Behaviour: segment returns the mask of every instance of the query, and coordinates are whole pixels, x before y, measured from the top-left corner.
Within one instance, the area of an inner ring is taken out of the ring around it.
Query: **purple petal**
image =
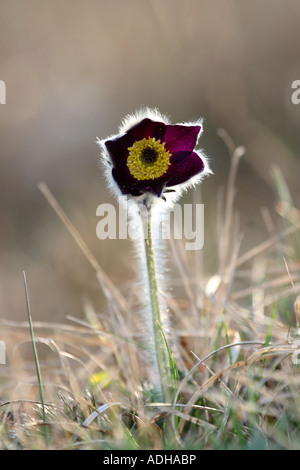
[[[189,179],[203,171],[204,167],[204,163],[198,154],[193,151],[189,156],[182,160],[177,162],[173,165],[171,167],[169,172],[170,178],[168,179],[167,186],[172,186],[180,184],[185,182],[189,180]]]
[[[132,146],[135,142],[149,137],[163,140],[166,130],[165,124],[160,122],[156,122],[146,118],[131,128],[122,136],[111,140],[106,140],[105,145],[114,164],[117,165],[126,166],[128,154],[128,147]]]
[[[128,130],[127,133],[133,138],[133,142],[141,140],[144,138],[149,138],[149,137],[157,139],[163,139],[166,131],[166,126],[163,122],[153,121],[147,117],[140,122]]]
[[[123,136],[112,140],[108,140],[104,143],[106,147],[114,165],[126,166],[128,151],[127,149],[133,144],[132,139],[127,133]]]
[[[201,126],[170,125],[166,125],[166,132],[164,138],[166,145],[167,150],[169,150],[175,158],[175,161],[180,160],[186,156],[193,151],[195,147],[197,142],[198,136],[201,130]]]

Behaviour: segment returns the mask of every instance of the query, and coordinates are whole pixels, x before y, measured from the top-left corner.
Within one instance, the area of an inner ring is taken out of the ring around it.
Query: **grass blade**
[[[40,399],[42,407],[42,411],[43,421],[45,425],[45,439],[47,445],[48,443],[48,434],[46,422],[46,414],[44,397],[43,392],[42,378],[41,377],[40,368],[36,346],[35,342],[32,322],[30,305],[29,298],[27,282],[25,271],[23,271],[23,277],[25,293],[26,303],[30,333],[33,350],[35,364],[39,390]]]

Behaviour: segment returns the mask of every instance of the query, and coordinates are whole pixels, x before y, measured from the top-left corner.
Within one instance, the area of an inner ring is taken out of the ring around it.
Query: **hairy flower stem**
[[[149,312],[151,315],[151,320],[149,317],[149,324],[150,332],[153,336],[150,342],[153,345],[151,353],[151,359],[153,367],[155,368],[158,375],[159,382],[157,392],[157,398],[167,403],[171,401],[170,390],[171,379],[167,357],[166,342],[161,323],[161,316],[156,267],[152,240],[151,221],[151,209],[148,209],[144,215],[141,214],[143,229],[145,253],[147,269],[147,277],[150,306]]]

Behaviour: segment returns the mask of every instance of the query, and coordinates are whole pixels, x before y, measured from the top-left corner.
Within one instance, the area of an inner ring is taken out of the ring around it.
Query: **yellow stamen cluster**
[[[163,175],[167,171],[170,164],[171,153],[165,149],[165,143],[150,137],[147,139],[145,138],[134,143],[133,146],[128,148],[129,154],[127,160],[127,165],[132,176],[138,180],[148,180],[155,179]],[[152,161],[147,161],[147,159],[142,157],[145,152],[152,152],[155,157]]]

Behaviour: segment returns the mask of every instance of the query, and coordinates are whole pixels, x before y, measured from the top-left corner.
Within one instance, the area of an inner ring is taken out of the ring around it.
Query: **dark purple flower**
[[[100,142],[106,161],[111,166],[107,169],[123,195],[140,196],[146,193],[159,197],[168,192],[175,186],[174,192],[198,181],[206,174],[210,172],[208,164],[204,155],[195,149],[199,137],[202,131],[202,121],[194,124],[179,124],[173,125],[169,123],[167,118],[154,111],[147,109],[135,116],[129,116],[125,121],[120,129],[120,134],[104,140]]]

